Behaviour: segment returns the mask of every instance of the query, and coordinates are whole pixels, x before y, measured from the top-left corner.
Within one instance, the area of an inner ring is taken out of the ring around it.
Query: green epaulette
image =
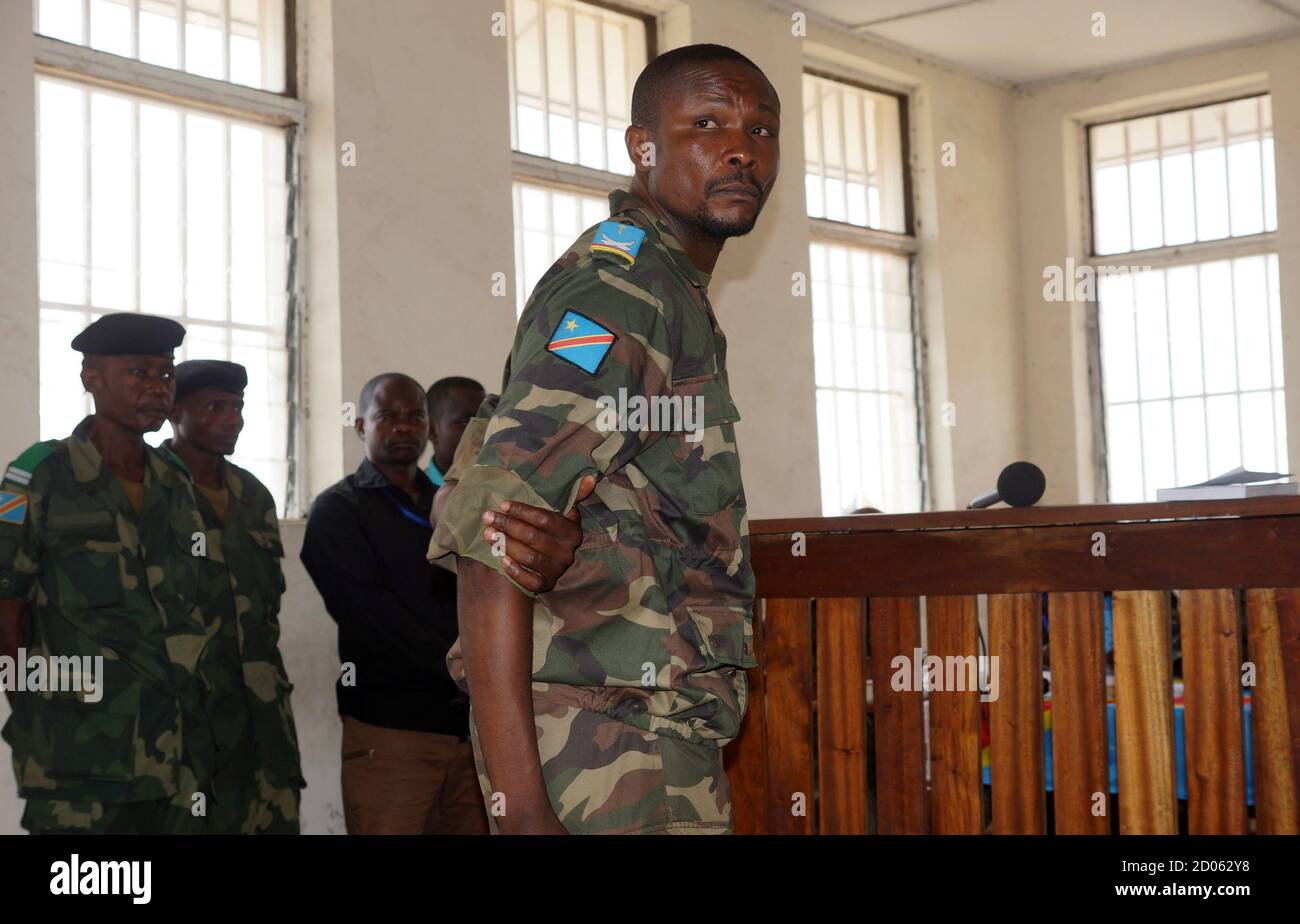
[[[5,472],[3,481],[13,483],[22,487],[26,487],[37,469],[43,461],[52,455],[60,444],[56,439],[34,443],[22,453],[10,464]]]

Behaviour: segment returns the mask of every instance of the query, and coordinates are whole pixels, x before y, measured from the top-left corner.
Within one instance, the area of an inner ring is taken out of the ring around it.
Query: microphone
[[[1017,461],[1006,466],[998,477],[996,489],[976,497],[968,505],[968,509],[985,508],[1002,501],[1013,507],[1026,507],[1034,505],[1044,494],[1046,483],[1044,473],[1035,464],[1025,461]]]

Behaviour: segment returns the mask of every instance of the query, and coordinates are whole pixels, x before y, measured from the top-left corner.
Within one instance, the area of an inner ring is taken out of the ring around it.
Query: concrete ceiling
[[[971,71],[1016,85],[1119,68],[1216,47],[1221,47],[1300,31],[1300,0],[792,0],[779,0],[784,7],[804,11],[854,33],[882,39]],[[1105,37],[1093,37],[1092,25],[1094,12],[1106,13]]]

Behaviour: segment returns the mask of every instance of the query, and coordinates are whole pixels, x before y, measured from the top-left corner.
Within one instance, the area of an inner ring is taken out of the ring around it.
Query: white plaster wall
[[[308,5],[306,98],[311,107],[304,191],[308,198],[309,278],[321,288],[308,294],[308,431],[311,437],[307,499],[355,468],[363,457],[360,442],[339,424],[341,403],[356,400],[365,381],[379,372],[402,371],[427,384],[444,375],[468,374],[496,391],[515,328],[514,271],[506,38],[491,35],[491,12],[500,5],[474,0],[388,0],[378,3],[315,0]],[[340,145],[356,145],[356,166],[340,166]],[[491,295],[492,273],[504,273],[508,284],[505,296]]]
[[[35,185],[36,160],[32,20],[31,3],[0,3],[0,126],[0,211],[0,389],[4,410],[0,418],[0,464],[5,464],[39,437],[37,269],[37,239]],[[18,831],[22,804],[15,798],[8,746],[0,742],[0,833]],[[8,720],[8,700],[0,695],[0,724]]]

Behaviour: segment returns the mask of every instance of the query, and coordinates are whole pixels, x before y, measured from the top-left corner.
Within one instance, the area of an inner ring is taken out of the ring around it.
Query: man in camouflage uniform
[[[223,649],[219,661],[225,665],[241,664],[245,703],[231,702],[230,721],[212,724],[214,733],[231,755],[227,770],[231,784],[219,779],[217,789],[234,792],[234,829],[242,833],[298,833],[299,794],[303,783],[288,678],[278,647],[280,600],[285,588],[281,564],[283,553],[274,501],[269,491],[253,474],[229,462],[243,427],[243,403],[248,371],[240,364],[215,360],[194,360],[177,365],[175,404],[170,418],[176,437],[163,443],[163,454],[189,478],[210,539],[218,544],[208,555],[225,564],[234,597],[235,614],[210,645]]]
[[[706,45],[678,49],[653,60],[637,81],[626,142],[637,171],[629,191],[610,194],[611,218],[583,234],[538,283],[521,318],[501,394],[476,459],[453,472],[458,483],[439,519],[429,556],[459,555],[461,636],[448,661],[471,691],[474,744],[488,813],[501,831],[525,833],[729,833],[732,807],[720,749],[736,735],[747,703],[744,668],[751,667],[754,587],[730,392],[725,363],[726,343],[707,297],[709,278],[725,238],[750,231],[778,174],[779,100],[756,65],[731,49]],[[580,479],[591,473],[600,478],[592,497],[578,504],[585,537],[574,562],[550,591],[531,599],[502,573],[497,533],[480,518],[505,502],[568,512],[576,503]]]
[[[238,778],[246,767],[225,729],[247,725],[242,669],[222,641],[233,622],[233,596],[226,568],[211,555],[222,545],[204,525],[188,479],[142,436],[159,429],[171,411],[175,387],[172,355],[185,330],[173,320],[137,314],[103,316],[72,340],[72,347],[84,354],[82,381],[95,400],[95,413],[81,422],[68,439],[36,443],[5,470],[0,504],[0,653],[13,657],[24,646],[29,660],[81,656],[104,659],[98,699],[70,690],[11,693],[13,713],[5,727],[20,795],[27,802],[22,825],[32,832],[161,833],[239,830],[241,800],[218,791],[217,782]]]

